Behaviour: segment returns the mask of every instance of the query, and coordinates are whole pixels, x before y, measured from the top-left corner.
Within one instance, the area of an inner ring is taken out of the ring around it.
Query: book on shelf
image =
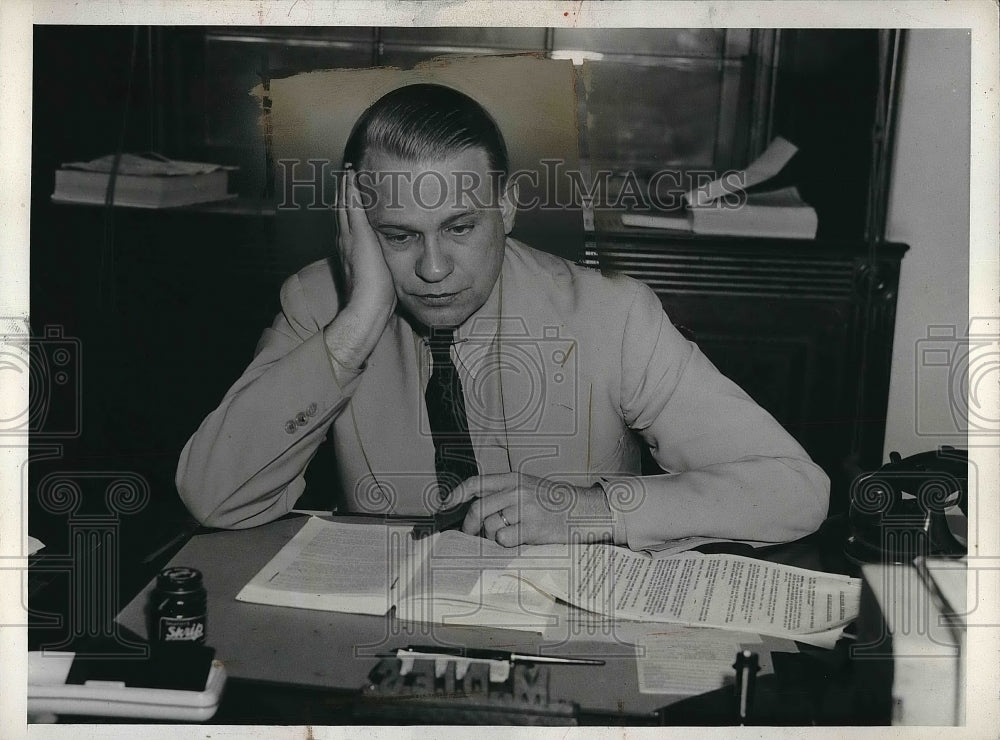
[[[682,215],[653,215],[642,213],[625,213],[620,217],[624,226],[673,230],[702,235],[768,237],[810,239],[815,238],[818,226],[817,211],[804,201],[796,187],[790,184],[778,187],[784,178],[780,175],[797,150],[790,142],[778,136],[763,154],[743,171],[729,173],[685,194],[686,208]]]
[[[152,154],[146,155],[122,154],[116,170],[112,205],[154,209],[174,207],[224,200],[236,197],[228,192],[228,173],[236,168],[214,164],[173,160]],[[108,155],[91,161],[64,163],[55,175],[55,185],[52,201],[59,203],[105,204],[111,172],[114,167],[114,155]]]
[[[607,544],[531,545],[507,548],[485,539],[449,529],[418,540],[411,536],[412,526],[333,522],[314,517],[237,593],[237,600],[271,605],[383,616],[394,609],[397,620],[496,627],[544,633],[573,608],[628,621],[661,622],[755,632],[826,646],[836,643],[844,626],[856,616],[861,583],[854,579],[726,554],[714,555],[684,552],[661,558]]]

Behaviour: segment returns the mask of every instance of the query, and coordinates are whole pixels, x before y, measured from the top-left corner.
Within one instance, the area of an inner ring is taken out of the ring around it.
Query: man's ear
[[[501,213],[503,221],[505,234],[509,235],[513,229],[517,208],[518,194],[517,183],[509,182],[505,188],[500,200]]]

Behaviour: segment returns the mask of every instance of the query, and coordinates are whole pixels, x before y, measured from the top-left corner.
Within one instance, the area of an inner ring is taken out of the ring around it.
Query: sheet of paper
[[[712,181],[706,185],[691,190],[684,196],[691,207],[704,207],[725,195],[747,189],[764,182],[777,175],[797,152],[797,148],[787,140],[779,136],[774,139],[764,152],[743,171],[727,173],[722,177]]]
[[[590,612],[560,601],[557,609],[553,610],[554,621],[543,632],[544,641],[549,644],[563,644],[570,641],[598,643],[609,646],[617,645],[623,648],[615,653],[631,654],[633,646],[642,640],[650,632],[664,629],[663,624],[611,618],[598,613]]]
[[[636,662],[640,692],[646,694],[696,695],[734,683],[735,675],[733,665],[737,652],[748,646],[757,653],[761,669],[756,676],[774,673],[769,652],[760,649],[760,639],[758,635],[704,628],[677,627],[648,634],[636,647]]]
[[[481,577],[486,573],[503,571],[515,576],[523,572],[554,569],[568,570],[571,564],[569,547],[564,545],[504,547],[491,540],[448,529],[422,541],[425,545],[419,556],[421,566],[416,578],[408,588],[410,594],[418,593],[436,598],[472,595],[478,588]]]
[[[775,207],[797,208],[805,205],[805,204],[796,186],[789,186],[776,190],[753,193],[747,195],[747,205],[755,205]]]
[[[768,650],[771,653],[781,652],[786,653],[796,653],[800,652],[797,643],[790,639],[777,637],[769,635],[760,635],[761,639],[764,645],[764,649]]]
[[[573,566],[569,572],[547,572],[539,580],[538,587],[579,607],[618,619],[675,623],[763,633],[832,647],[844,626],[857,616],[860,599],[860,580],[838,575],[816,572],[733,555],[707,555],[688,553],[655,560],[645,555],[614,546],[575,547]]]
[[[553,612],[557,607],[555,600],[541,592],[529,583],[503,570],[486,569],[475,573],[475,582],[466,593],[456,598],[452,598],[440,589],[434,589],[433,598],[426,597],[415,601],[402,602],[397,609],[397,617],[406,613],[405,609],[423,609],[425,613],[416,621],[423,621],[450,624],[492,626],[524,630],[541,633],[554,622]]]
[[[396,617],[410,621],[506,627],[541,632],[553,622],[554,599],[520,577],[521,573],[553,568],[569,569],[569,549],[565,546],[523,546],[516,548],[505,548],[492,541],[448,529],[426,540],[427,545],[418,558],[419,568],[398,601]]]
[[[405,577],[403,565],[414,545],[409,535],[411,527],[393,527],[365,524],[347,524],[310,518],[298,533],[237,595],[237,600],[276,605],[380,615],[386,614],[392,604],[392,596],[401,576]]]

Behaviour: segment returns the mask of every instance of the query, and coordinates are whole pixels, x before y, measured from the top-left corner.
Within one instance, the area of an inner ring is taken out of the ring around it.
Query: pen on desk
[[[737,655],[733,666],[736,672],[736,689],[738,706],[737,710],[739,723],[741,726],[746,724],[750,711],[753,698],[753,691],[756,674],[759,670],[759,659],[757,654],[750,650],[744,649]]]
[[[142,564],[146,565],[152,562],[161,555],[192,534],[195,528],[186,528],[179,533],[165,544],[152,553],[148,555],[142,560]]]
[[[410,647],[397,649],[397,658],[401,652],[432,656],[453,656],[457,658],[510,661],[516,663],[534,663],[568,665],[583,665],[596,666],[605,664],[604,660],[568,657],[525,654],[496,650],[431,646],[408,646]]]

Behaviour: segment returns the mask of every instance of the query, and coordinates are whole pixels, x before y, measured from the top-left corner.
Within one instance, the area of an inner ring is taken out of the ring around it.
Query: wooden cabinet
[[[899,270],[906,245],[883,242],[871,254],[865,243],[771,239],[686,237],[604,224],[598,218],[598,231],[591,235],[585,261],[606,270],[620,271],[644,281],[656,291],[672,321],[687,330],[708,357],[783,424],[832,478],[831,513],[846,511],[850,483],[861,470],[871,470],[881,465]]]
[[[278,290],[284,278],[302,266],[285,258],[273,239],[273,215],[265,210],[241,209],[222,203],[199,207],[153,211],[116,207],[109,216],[102,208],[76,205],[52,206],[51,236],[58,244],[74,240],[76,250],[91,276],[72,284],[71,306],[85,353],[84,402],[95,410],[84,419],[103,428],[100,440],[86,436],[80,441],[109,446],[119,454],[171,458],[173,466],[184,442],[248,364],[261,331],[271,323],[278,308]],[[52,305],[42,298],[51,294],[56,276],[42,274],[32,277],[41,306]],[[106,243],[108,217],[113,220],[113,243]],[[61,323],[63,317],[53,315],[52,320]]]

